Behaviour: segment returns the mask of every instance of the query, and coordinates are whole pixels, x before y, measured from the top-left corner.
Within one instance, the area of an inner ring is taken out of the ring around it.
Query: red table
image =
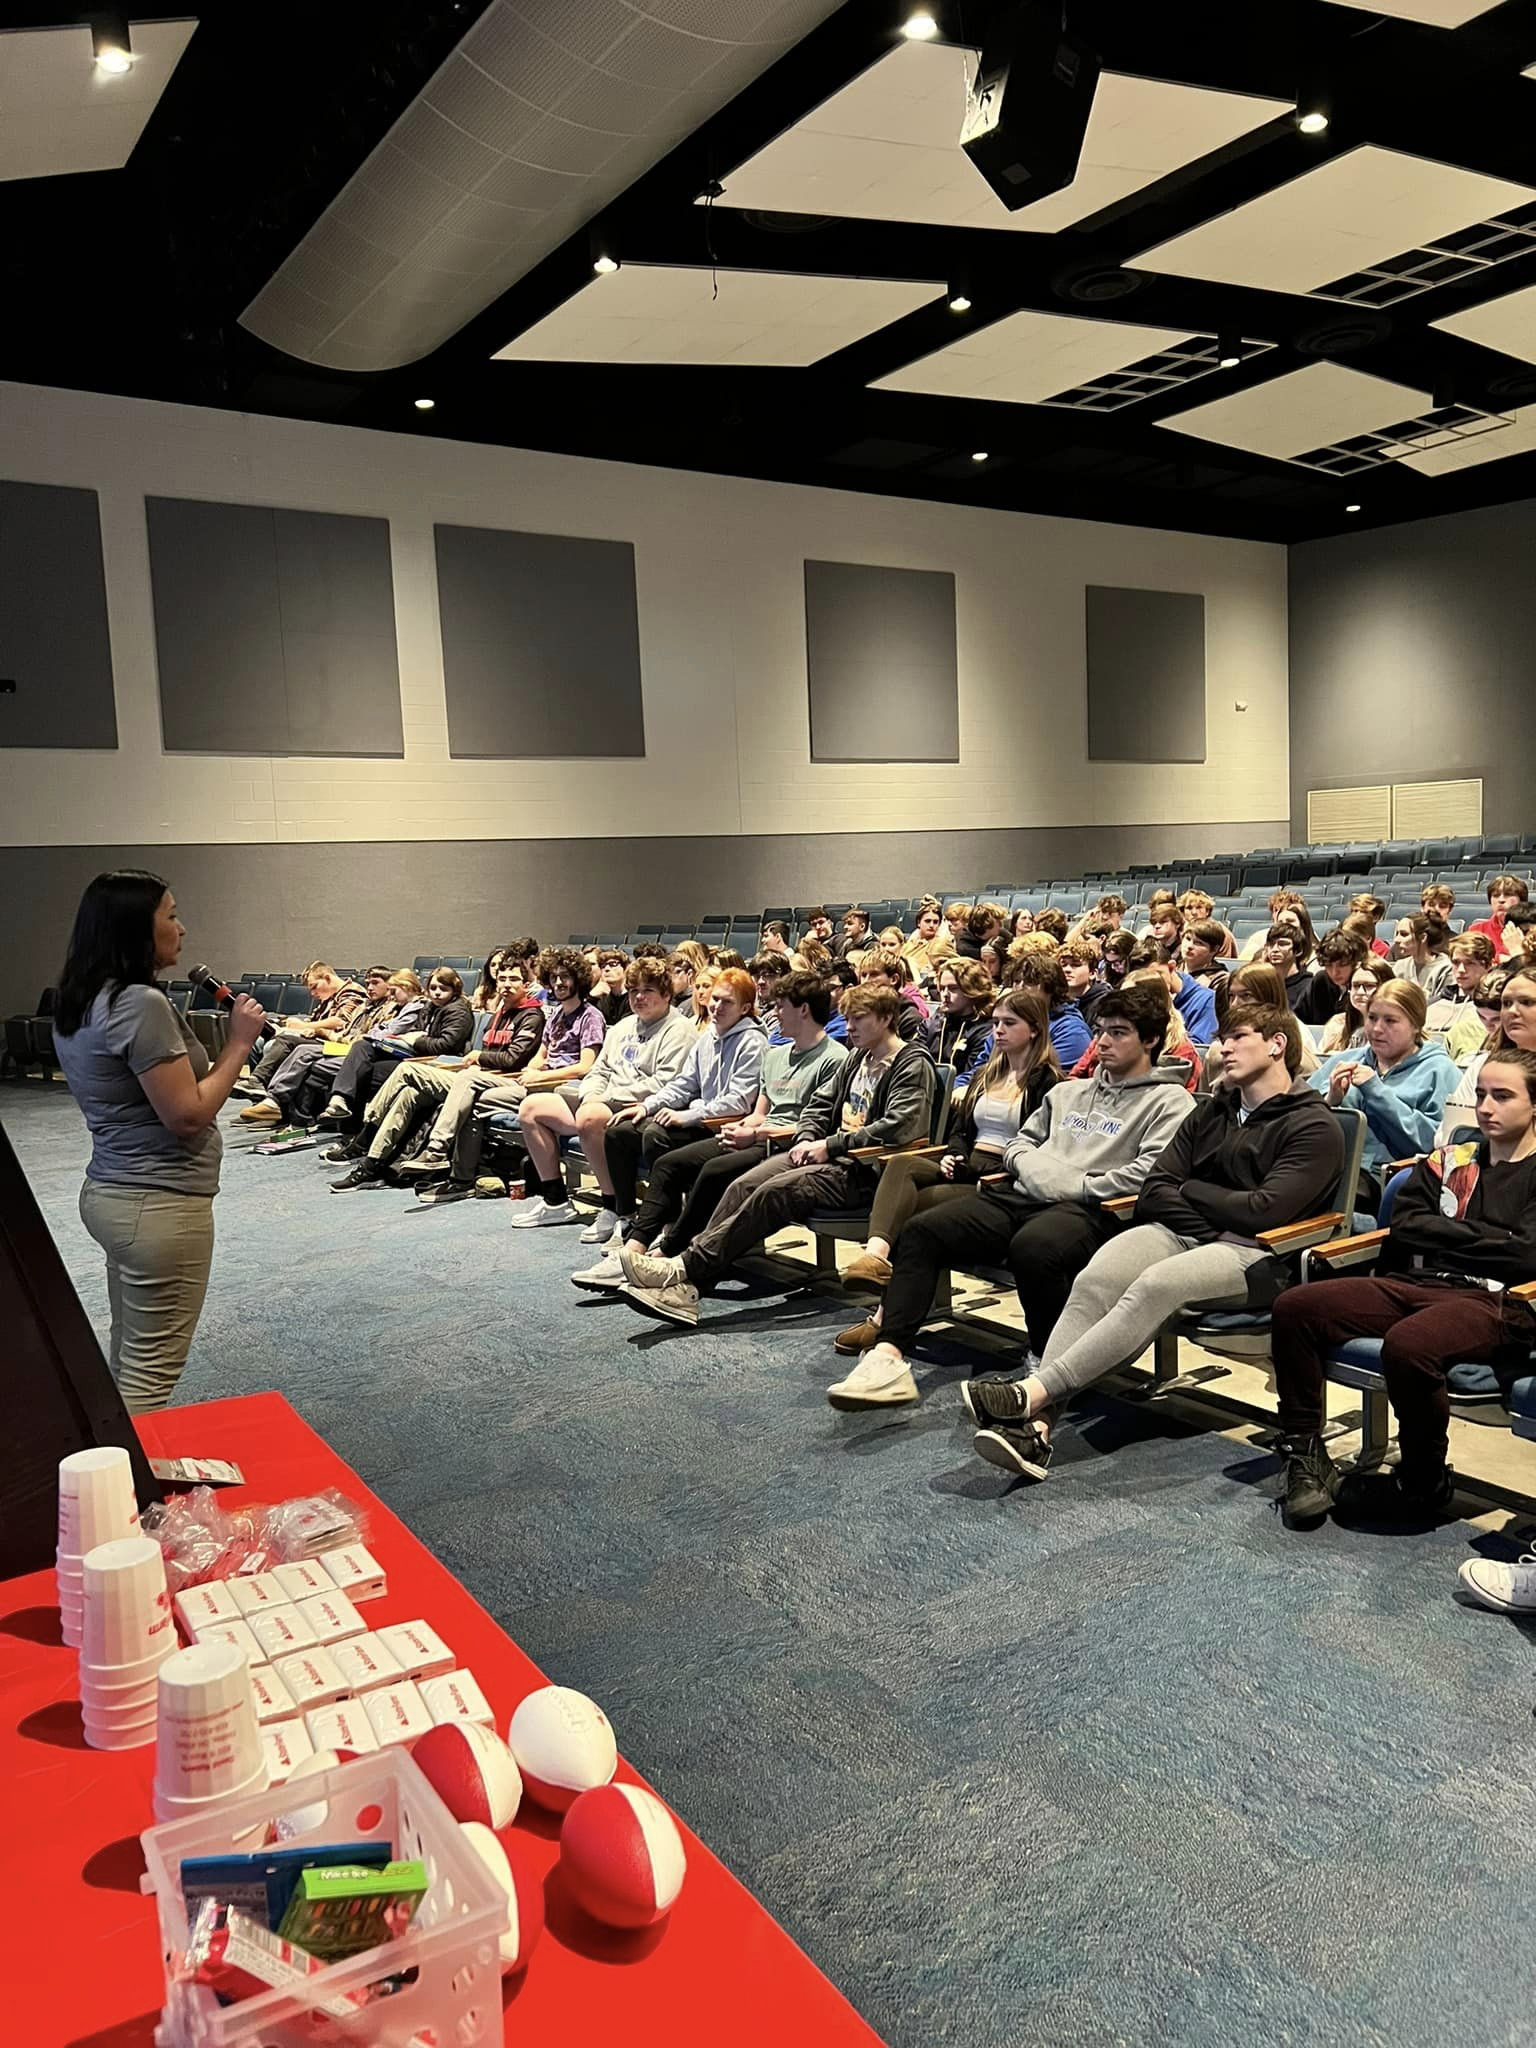
[[[7,1969],[3,1991],[5,2038],[46,2048],[136,2048],[151,2042],[162,1985],[155,1905],[137,1890],[143,1864],[138,1835],[149,1826],[154,1749],[98,1754],[83,1743],[73,1652],[61,1645],[52,1571],[0,1583],[0,1762],[6,1849],[17,1861],[5,1906]],[[879,2048],[878,2037],[726,1868],[684,1827],[689,1874],[668,1922],[641,1935],[608,1934],[564,1902],[557,1880],[546,1886],[550,1919],[527,1971],[506,1986],[507,2038],[521,2043],[584,2044],[803,2043]],[[388,1575],[388,1595],[368,1608],[370,1624],[424,1616],[477,1674],[504,1733],[512,1708],[546,1676],[278,1394],[266,1394],[165,1411],[138,1421],[149,1455],[205,1454],[237,1460],[251,1484],[223,1492],[224,1500],[272,1500],[335,1486],[366,1506],[373,1522],[369,1543]],[[516,1830],[546,1873],[558,1862],[557,1828],[526,1804]],[[620,1778],[641,1782],[621,1760]]]

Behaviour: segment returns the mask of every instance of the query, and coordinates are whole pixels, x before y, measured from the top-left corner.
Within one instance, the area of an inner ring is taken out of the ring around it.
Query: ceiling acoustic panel
[[[1178,432],[1281,460],[1293,460],[1303,453],[1368,433],[1412,414],[1422,395],[1397,384],[1332,363],[1318,363],[1171,417],[1163,423]]]
[[[130,22],[132,68],[120,75],[105,74],[95,63],[90,28],[76,26],[0,31],[0,181],[119,169],[126,163],[196,28],[196,18]]]
[[[1457,336],[1529,362],[1536,362],[1536,284],[1524,289],[1453,314],[1430,324]]]
[[[495,360],[800,367],[812,364],[940,296],[943,281],[902,281],[626,264],[610,275],[595,278],[554,311],[495,353]]]
[[[723,179],[725,203],[735,207],[947,226],[1010,228],[1047,232],[1075,223],[1241,137],[1287,110],[1288,103],[1107,72],[1099,80],[1076,179],[1069,187],[1017,212],[1008,212],[960,149],[959,136],[977,53],[951,44],[903,42]]]
[[[1363,145],[1136,257],[1136,268],[1274,291],[1310,293],[1477,222],[1487,221],[1536,200],[1536,189],[1372,145]]]
[[[306,362],[358,373],[400,367],[430,352],[521,278],[834,11],[837,0],[648,0],[566,0],[556,9],[494,0],[241,316],[241,323],[262,339]]]
[[[1332,4],[1348,7],[1379,16],[1390,16],[1415,23],[1453,29],[1489,11],[1499,0],[1332,0]]]
[[[1497,461],[1536,449],[1536,407],[1529,407],[1499,417],[1486,431],[1403,457],[1408,466],[1427,476],[1436,476]]]
[[[875,388],[937,395],[1028,403],[1042,401],[1184,340],[1182,332],[1106,320],[1088,320],[1024,310],[964,334],[941,350],[876,380]]]

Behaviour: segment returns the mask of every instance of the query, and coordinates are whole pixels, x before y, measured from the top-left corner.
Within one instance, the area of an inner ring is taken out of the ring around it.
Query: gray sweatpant
[[[1178,1309],[1188,1306],[1242,1306],[1247,1299],[1246,1270],[1267,1254],[1259,1247],[1223,1243],[1194,1245],[1160,1224],[1134,1226],[1113,1237],[1097,1251],[1075,1281],[1068,1302],[1049,1339],[1037,1374],[1055,1403],[1139,1355]]]

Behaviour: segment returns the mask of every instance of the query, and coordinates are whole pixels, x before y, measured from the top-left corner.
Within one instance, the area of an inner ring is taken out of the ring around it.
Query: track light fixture
[[[107,76],[122,76],[132,69],[133,57],[128,23],[125,14],[115,10],[98,10],[92,19],[91,30],[94,62],[98,70]]]
[[[1217,341],[1217,360],[1219,368],[1223,370],[1230,370],[1240,366],[1242,359],[1242,343],[1237,337],[1230,335],[1221,335]]]
[[[931,41],[939,35],[939,25],[932,13],[925,9],[919,9],[908,15],[902,25],[901,33],[906,39],[914,41]]]

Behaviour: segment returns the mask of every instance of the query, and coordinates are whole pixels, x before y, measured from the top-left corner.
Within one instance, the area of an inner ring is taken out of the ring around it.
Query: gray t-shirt
[[[162,1123],[137,1077],[164,1061],[183,1056],[190,1058],[194,1076],[200,1081],[210,1069],[207,1053],[158,987],[138,984],[119,988],[109,1009],[110,988],[99,993],[79,1030],[68,1037],[55,1032],[56,1053],[70,1087],[82,1110],[94,1144],[87,1178],[106,1185],[152,1188],[209,1197],[217,1192],[223,1139],[213,1123],[191,1139],[181,1140]]]

